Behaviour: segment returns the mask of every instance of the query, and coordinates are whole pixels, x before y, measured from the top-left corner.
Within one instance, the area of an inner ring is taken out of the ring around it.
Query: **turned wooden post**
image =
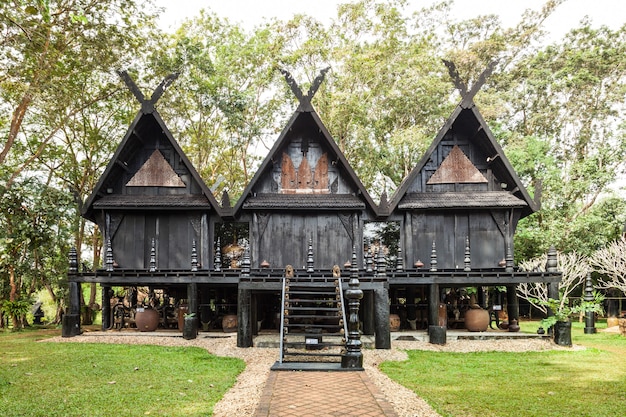
[[[62,337],[73,337],[81,334],[80,323],[80,284],[75,280],[78,273],[78,269],[77,252],[75,248],[71,248],[69,254],[69,267],[68,271],[69,289],[69,311],[63,316],[62,323]]]
[[[429,315],[428,319],[429,325],[428,329],[429,337],[429,342],[432,344],[445,344],[447,336],[447,325],[445,321],[445,315],[442,324],[439,319],[440,305],[440,291],[439,284],[434,283],[429,285]],[[436,244],[433,240],[430,259],[430,272],[437,272],[437,259]]]
[[[595,325],[595,313],[592,311],[585,311],[585,323],[584,334],[593,334],[597,332]],[[594,296],[593,292],[594,290],[591,278],[591,273],[588,273],[585,282],[585,288],[584,301],[590,302],[594,300]]]
[[[152,238],[151,243],[150,257],[149,266],[149,272],[156,272],[156,243],[154,238]]]
[[[558,272],[558,265],[557,252],[554,246],[551,246],[548,251],[546,264],[545,268],[548,273],[554,272]],[[557,282],[552,282],[548,284],[548,297],[554,299],[559,299],[559,291]],[[548,308],[547,315],[549,316],[553,316],[554,312]],[[552,328],[546,329],[551,335]]]
[[[106,243],[105,254],[105,270],[109,272],[113,271],[114,269],[114,264],[112,247],[111,240],[107,239]]]
[[[197,272],[198,270],[198,263],[197,250],[195,238],[192,242],[191,257],[191,271],[193,272]]]
[[[349,313],[348,328],[348,332],[346,344],[346,352],[342,354],[341,365],[342,368],[358,369],[363,370],[363,355],[361,349],[361,345],[359,329],[359,309],[360,301],[363,296],[363,292],[360,288],[360,284],[358,276],[358,271],[355,248],[353,248],[351,268],[351,274],[349,282],[349,288],[345,291],[345,295],[348,300]]]
[[[308,245],[307,256],[307,265],[306,272],[309,273],[313,273],[314,271],[314,259],[313,254],[312,239],[309,239]]]
[[[215,250],[214,263],[214,271],[219,272],[220,272],[222,267],[221,252],[221,247],[220,238],[218,237]]]

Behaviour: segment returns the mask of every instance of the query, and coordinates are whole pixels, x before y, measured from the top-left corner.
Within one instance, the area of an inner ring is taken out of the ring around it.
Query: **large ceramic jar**
[[[486,331],[489,325],[489,311],[482,309],[470,309],[466,311],[464,318],[465,318],[465,326],[468,331],[473,332],[482,332]]]
[[[401,324],[401,320],[399,315],[397,314],[391,314],[389,315],[390,325],[390,331],[395,332],[400,330]]]
[[[146,308],[138,307],[135,316],[135,322],[137,329],[143,332],[149,332],[154,331],[158,328],[159,320],[159,313],[155,310],[151,308]]]
[[[237,315],[235,314],[228,314],[230,315],[225,315],[222,320],[222,326],[223,332],[227,333],[228,332],[233,332],[237,331],[238,322],[237,319]]]

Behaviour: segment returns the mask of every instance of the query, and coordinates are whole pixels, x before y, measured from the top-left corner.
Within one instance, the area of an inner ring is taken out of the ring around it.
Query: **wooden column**
[[[441,324],[439,319],[440,303],[440,291],[439,284],[434,283],[429,285],[429,293],[428,302],[429,310],[428,319],[429,325],[428,329],[429,337],[429,342],[433,344],[445,344],[447,335],[447,325],[445,319],[445,314]],[[432,272],[437,272],[437,257],[435,241],[433,241],[431,253],[430,270]]]
[[[188,312],[184,319],[183,334],[183,338],[188,340],[190,339],[194,339],[197,337],[198,327],[198,300],[197,283],[188,283],[187,286]]]
[[[391,349],[390,329],[389,318],[389,300],[388,287],[382,286],[374,290],[374,306],[375,314],[374,318],[375,332],[375,345],[376,349]]]
[[[75,281],[78,270],[77,253],[75,248],[71,248],[69,255],[69,268],[68,272],[69,286],[69,311],[63,316],[62,325],[62,337],[72,337],[81,334],[80,323],[80,284]]]
[[[414,286],[406,286],[406,298],[407,316],[407,320],[409,323],[411,330],[415,330],[414,326],[417,326],[416,320],[417,316],[416,303],[415,305],[416,292]]]
[[[112,293],[110,286],[102,286],[102,298],[101,302],[102,308],[102,325],[101,327],[103,331],[108,329],[112,326],[111,319],[111,306],[110,302]]]
[[[364,291],[364,296],[361,305],[361,312],[363,320],[363,334],[368,335],[375,335],[374,300],[374,291]]]
[[[516,292],[516,285],[507,285],[507,309],[509,325],[509,331],[514,331],[519,331],[519,328],[515,330],[515,327],[511,328],[512,320],[516,320],[517,323],[519,323],[519,303],[518,298]]]
[[[251,295],[250,290],[238,288],[237,318],[238,320],[237,341],[237,347],[252,347],[253,345],[251,311]]]

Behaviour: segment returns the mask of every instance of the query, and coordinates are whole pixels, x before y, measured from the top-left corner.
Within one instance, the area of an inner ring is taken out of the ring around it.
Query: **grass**
[[[17,332],[0,332],[0,416],[109,416],[113,415],[142,416],[211,416],[213,406],[234,383],[237,375],[244,369],[244,362],[238,359],[217,357],[200,348],[94,344],[56,343],[36,343],[36,341],[59,335],[59,329]]]
[[[626,338],[618,334],[600,333],[589,335],[583,334],[584,323],[573,323],[572,335],[574,344],[589,347],[583,350],[576,349],[519,353],[491,352],[455,353],[424,351],[408,351],[409,360],[402,362],[383,362],[380,367],[388,376],[411,390],[424,399],[443,416],[516,416],[534,416],[549,417],[578,415],[604,417],[623,415],[626,408]],[[522,323],[522,331],[535,332],[538,326],[538,322]]]

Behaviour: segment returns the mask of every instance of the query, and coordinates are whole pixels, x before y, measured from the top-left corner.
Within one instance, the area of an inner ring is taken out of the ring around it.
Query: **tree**
[[[55,289],[59,287],[60,281],[66,275],[67,265],[66,255],[68,251],[70,238],[69,219],[73,215],[70,201],[66,193],[62,193],[35,178],[30,178],[23,181],[15,182],[11,188],[0,187],[0,279],[3,287],[8,289],[8,294],[2,294],[4,300],[3,309],[11,315],[14,329],[20,329],[23,323],[24,305],[30,305],[30,298],[35,291],[45,287],[59,306],[63,302],[55,293]]]
[[[10,186],[25,169],[37,169],[36,161],[74,114],[109,95],[110,88],[88,96],[84,94],[82,81],[94,72],[107,72],[120,65],[121,61],[132,58],[133,53],[141,44],[141,27],[152,17],[145,11],[150,9],[131,0],[112,0],[95,2],[86,0],[31,0],[19,2],[13,1],[0,3],[0,25],[3,29],[3,36],[0,41],[0,59],[3,64],[0,73],[0,105],[4,110],[0,118],[0,165],[10,172],[6,184]]]
[[[619,174],[624,172],[626,156],[626,126],[623,122],[626,108],[623,98],[626,91],[626,26],[614,31],[605,27],[593,28],[590,21],[584,20],[579,27],[571,31],[563,41],[548,46],[534,54],[525,55],[512,69],[508,86],[511,94],[507,111],[500,120],[501,129],[509,132],[505,137],[505,152],[511,151],[511,160],[528,184],[542,183],[542,195],[543,209],[536,215],[522,220],[518,227],[519,233],[516,245],[524,256],[533,256],[547,249],[546,245],[553,244],[561,251],[575,250],[590,255],[598,246],[615,238],[615,221],[607,220],[613,224],[606,228],[607,217],[602,218],[597,215],[612,206],[623,206],[623,201],[615,197],[603,198]],[[580,230],[585,230],[584,237],[580,238]]]
[[[591,264],[600,275],[597,284],[598,288],[609,289],[617,289],[623,293],[626,293],[626,237],[622,236],[605,247],[596,251],[590,259]]]
[[[261,27],[247,34],[240,26],[202,10],[199,16],[183,23],[181,27],[162,48],[158,48],[150,59],[159,78],[175,71],[181,75],[163,98],[159,106],[171,130],[203,178],[216,193],[225,189],[237,198],[251,179],[260,157],[254,151],[267,137],[273,137],[281,127],[276,120],[276,114],[284,102],[276,98],[276,81],[278,77],[276,57],[280,52],[280,41],[268,27]]]
[[[326,125],[364,184],[375,195],[379,196],[386,190],[390,193],[415,166],[435,134],[451,111],[453,105],[448,99],[451,87],[437,50],[440,45],[433,28],[424,22],[439,10],[423,10],[414,20],[404,15],[405,1],[380,2],[366,0],[355,3],[341,5],[337,20],[330,29],[330,50],[328,58],[333,70],[327,84],[322,86],[314,101]],[[410,31],[413,25],[420,26],[418,31]]]
[[[560,310],[564,310],[565,305],[574,294],[581,288],[587,276],[591,271],[590,263],[588,258],[575,252],[565,254],[563,253],[557,253],[557,268],[562,274],[562,279],[558,284],[559,298],[556,302],[556,306]],[[518,296],[528,301],[545,314],[549,305],[555,305],[549,302],[548,285],[545,283],[522,283],[517,286],[516,291]],[[519,268],[524,271],[541,272],[545,272],[545,267],[547,260],[547,254],[542,256],[519,263]]]

